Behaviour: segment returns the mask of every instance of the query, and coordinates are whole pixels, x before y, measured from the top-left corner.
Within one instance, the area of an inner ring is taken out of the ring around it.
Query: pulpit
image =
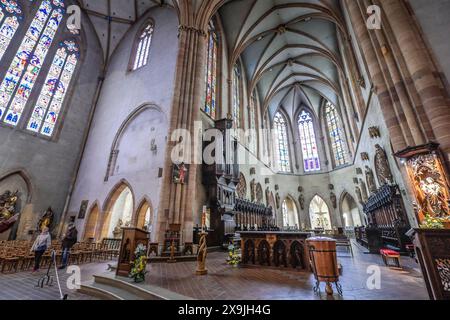
[[[146,247],[148,246],[149,238],[150,233],[140,229],[136,228],[127,228],[122,228],[122,240],[120,250],[118,265],[116,275],[121,276],[127,277],[132,269],[132,262],[135,260],[134,253],[137,247],[141,244]]]

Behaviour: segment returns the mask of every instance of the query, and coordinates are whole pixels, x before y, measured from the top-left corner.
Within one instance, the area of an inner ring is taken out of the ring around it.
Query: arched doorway
[[[136,227],[147,231],[151,233],[152,231],[153,215],[152,208],[150,204],[147,200],[144,200],[139,207],[137,214],[136,223]]]
[[[97,202],[91,209],[89,213],[88,219],[86,223],[85,229],[85,233],[83,239],[86,241],[92,239],[95,241],[97,241],[98,230],[99,216],[100,211]]]
[[[283,225],[284,228],[288,228],[295,227],[297,230],[299,226],[299,221],[297,209],[294,201],[289,197],[288,197],[283,201],[282,205]]]
[[[329,230],[332,228],[329,210],[328,206],[324,200],[319,196],[316,195],[312,200],[310,204],[309,211],[312,229],[320,229]]]
[[[127,226],[131,227],[134,207],[134,197],[130,187],[125,183],[121,183],[112,194],[106,204],[102,227],[101,238],[116,238],[120,237],[120,227]]]
[[[342,199],[341,205],[341,209],[343,221],[345,228],[352,228],[360,226],[362,226],[362,223],[360,214],[359,209],[353,197],[347,193],[346,193]]]

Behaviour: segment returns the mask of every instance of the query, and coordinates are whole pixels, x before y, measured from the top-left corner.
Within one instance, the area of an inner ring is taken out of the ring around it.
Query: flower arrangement
[[[236,247],[232,244],[231,243],[228,247],[228,254],[227,263],[232,266],[235,267],[239,266],[239,265],[241,262],[241,257],[240,250],[236,249]]]
[[[139,244],[136,249],[134,253],[135,257],[135,261],[134,259],[133,264],[129,277],[135,279],[133,280],[137,283],[145,281],[145,276],[147,273],[146,269],[147,263],[147,255],[146,257],[147,248],[143,244]]]
[[[444,225],[443,220],[439,218],[433,217],[431,215],[427,214],[420,227],[423,229],[444,229]]]

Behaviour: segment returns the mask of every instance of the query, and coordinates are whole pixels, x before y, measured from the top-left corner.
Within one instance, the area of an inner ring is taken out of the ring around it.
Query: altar
[[[242,231],[237,233],[241,235],[242,265],[256,265],[283,268],[291,268],[310,271],[309,255],[309,251],[305,240],[313,235],[307,232],[255,231]]]

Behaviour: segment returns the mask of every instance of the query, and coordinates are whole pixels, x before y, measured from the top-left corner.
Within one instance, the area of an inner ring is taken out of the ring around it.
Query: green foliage
[[[420,227],[423,229],[444,229],[444,227],[443,220],[439,218],[433,217],[432,216],[428,214],[429,215],[426,215]]]
[[[133,278],[136,283],[143,282],[145,281],[145,276],[147,273],[146,269],[147,263],[147,259],[146,252],[147,250],[145,246],[141,244],[139,244],[135,251],[135,259],[133,262],[133,266],[130,273],[130,278]]]

